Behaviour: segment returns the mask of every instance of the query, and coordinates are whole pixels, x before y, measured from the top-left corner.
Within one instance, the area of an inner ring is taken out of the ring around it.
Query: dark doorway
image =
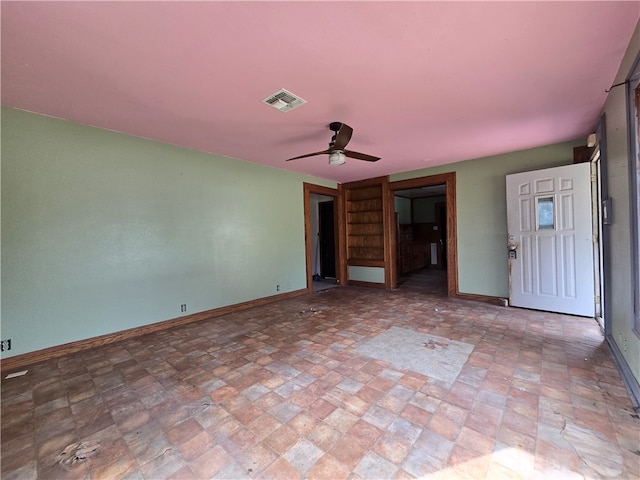
[[[320,274],[322,278],[335,278],[336,274],[335,240],[334,205],[334,201],[319,202],[319,235],[320,257]]]

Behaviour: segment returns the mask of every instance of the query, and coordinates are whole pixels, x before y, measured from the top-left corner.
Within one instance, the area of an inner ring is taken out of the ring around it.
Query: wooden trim
[[[389,261],[390,264],[394,265],[393,273],[388,284],[388,288],[392,289],[398,287],[398,270],[397,266],[399,261],[398,254],[398,223],[394,217],[394,221],[389,222],[387,231],[385,232],[388,237],[392,237],[394,239],[390,242]],[[395,214],[395,202],[394,197],[395,197],[393,185],[398,182],[391,182],[387,184],[388,196],[388,203],[390,208]],[[413,221],[413,203],[411,204],[412,216],[412,223]]]
[[[360,286],[370,288],[376,288],[385,289],[386,287],[384,283],[380,283],[361,281],[353,280],[349,280],[348,284],[354,286]]]
[[[352,259],[347,262],[347,266],[355,266],[376,267],[385,267],[385,260],[359,259]]]
[[[447,238],[447,289],[449,298],[459,296],[458,283],[457,244],[457,218],[456,195],[456,172],[447,173],[392,182],[387,185],[390,190],[390,208],[393,208],[392,202],[393,202],[394,191],[445,184],[446,194]],[[391,229],[388,234],[392,236],[396,236],[396,226],[392,222]],[[395,250],[391,252],[391,261],[397,263],[397,253]],[[397,284],[397,271],[394,282]]]
[[[473,294],[457,292],[456,297],[460,299],[467,300],[476,301],[491,304],[491,305],[504,306],[502,302],[502,297],[489,296],[487,295]]]
[[[415,178],[391,182],[389,184],[392,191],[400,190],[404,190],[422,187],[425,186],[432,186],[444,184],[452,178],[455,178],[455,171],[447,173]]]
[[[313,260],[313,241],[311,233],[312,228],[311,221],[311,211],[310,190],[305,182],[303,185],[304,225],[305,237],[305,257],[306,279],[306,288],[308,292],[312,291],[313,279],[312,280]]]
[[[337,228],[335,235],[336,246],[335,250],[336,258],[336,281],[340,284],[344,284],[346,277],[346,266],[342,268],[344,261],[343,233],[344,227],[344,218],[343,195],[341,190],[303,182],[304,210],[305,242],[306,274],[308,294],[313,291],[313,239],[311,233],[312,229],[311,220],[311,193],[316,194],[330,196],[334,198],[334,222],[336,222]]]
[[[388,182],[388,176],[382,176],[380,177],[376,177],[368,179],[349,182],[341,184],[347,188],[363,188],[371,186],[376,186]]]
[[[383,217],[384,245],[385,277],[385,287],[390,290],[394,284],[394,278],[397,278],[396,266],[397,264],[395,257],[392,252],[396,250],[396,236],[393,232],[395,231],[394,226],[394,211],[395,212],[393,195],[389,187],[388,177],[386,177],[382,183]]]
[[[346,206],[344,185],[340,184],[339,183],[338,188],[337,216],[338,220],[338,245],[337,250],[339,258],[337,272],[337,281],[341,284],[346,284],[348,278],[347,251],[346,247],[347,243],[346,236]]]
[[[456,178],[455,173],[447,174],[445,183],[446,187],[446,204],[447,226],[447,274],[448,296],[453,297],[459,294],[458,272],[457,249],[457,231]]]
[[[307,288],[295,291],[288,292],[228,306],[213,309],[189,315],[108,334],[68,343],[18,355],[0,360],[0,371],[4,374],[10,371],[20,369],[33,364],[65,356],[70,354],[113,343],[147,334],[225,315],[273,303],[282,300],[308,294]]]

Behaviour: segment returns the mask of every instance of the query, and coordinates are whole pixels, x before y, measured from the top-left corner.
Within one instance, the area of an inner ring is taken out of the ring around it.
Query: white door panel
[[[584,163],[507,176],[507,202],[510,287],[510,305],[587,316],[594,316],[594,284],[590,176],[590,167],[588,163]]]

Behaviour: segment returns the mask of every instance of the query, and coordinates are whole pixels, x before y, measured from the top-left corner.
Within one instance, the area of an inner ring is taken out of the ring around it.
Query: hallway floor
[[[345,287],[308,295],[32,365],[25,376],[2,380],[2,479],[157,479],[164,478],[409,479],[518,479],[640,478],[640,422],[598,327],[591,319],[503,307],[425,294],[410,289],[386,290]]]
[[[438,269],[434,267],[428,267],[410,272],[399,276],[398,281],[398,288],[404,290],[412,290],[429,294],[447,296],[447,271],[443,269]]]
[[[313,280],[312,287],[313,292],[317,292],[333,288],[339,287],[340,285],[335,278],[323,278],[325,279]]]

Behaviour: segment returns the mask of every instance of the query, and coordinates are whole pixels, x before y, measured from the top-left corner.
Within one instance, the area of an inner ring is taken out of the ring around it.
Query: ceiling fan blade
[[[289,161],[314,156],[325,154],[329,154],[330,152],[330,150],[323,150],[325,151],[316,152],[295,157],[287,159],[286,161]]]
[[[344,153],[346,157],[372,162],[376,162],[376,161],[380,160],[380,157],[377,157],[357,152],[347,150],[343,150]]]
[[[353,129],[349,126],[343,123],[342,123],[338,131],[336,132],[336,136],[333,147],[334,150],[344,150],[344,149],[350,140],[353,132]]]

